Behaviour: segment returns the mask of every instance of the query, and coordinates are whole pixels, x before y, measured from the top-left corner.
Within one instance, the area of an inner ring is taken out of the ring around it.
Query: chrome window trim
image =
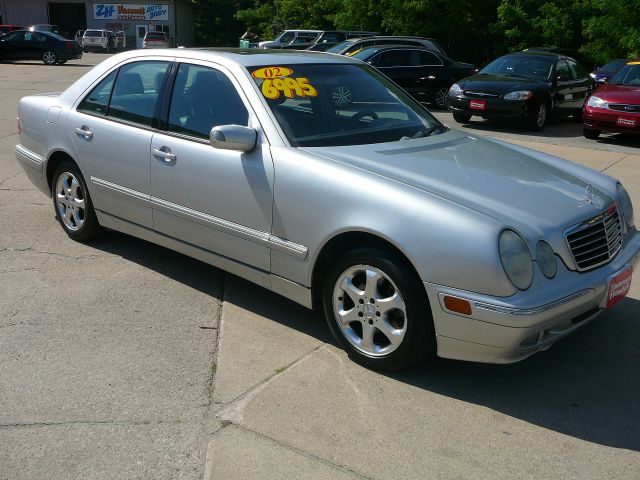
[[[308,247],[274,235],[269,232],[261,231],[195,210],[129,188],[92,176],[90,181],[96,186],[108,189],[144,202],[153,207],[159,207],[171,214],[177,214],[204,225],[276,250],[302,260],[307,259]]]

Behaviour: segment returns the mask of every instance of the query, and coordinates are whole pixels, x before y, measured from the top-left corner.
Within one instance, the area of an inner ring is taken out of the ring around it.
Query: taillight
[[[66,47],[70,49],[73,49],[74,48],[74,44],[75,42],[68,41],[70,42],[65,42]]]
[[[21,135],[22,131],[21,122],[19,117],[17,117],[16,120],[16,126],[18,135]]]

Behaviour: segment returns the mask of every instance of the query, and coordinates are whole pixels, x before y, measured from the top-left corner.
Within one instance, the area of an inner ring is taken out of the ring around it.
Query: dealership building
[[[94,29],[105,29],[115,31],[124,31],[127,38],[127,46],[140,48],[144,36],[147,31],[161,31],[167,33],[173,45],[194,46],[194,8],[191,0],[162,0],[158,1],[139,0],[135,3],[108,3],[88,1],[66,0],[51,1],[43,0],[0,0],[0,24],[9,24],[27,26],[34,24],[59,24],[60,30],[73,35],[77,30]]]

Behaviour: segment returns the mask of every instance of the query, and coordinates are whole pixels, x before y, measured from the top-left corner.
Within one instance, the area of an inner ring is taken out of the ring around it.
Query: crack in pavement
[[[362,480],[376,480],[372,477],[369,477],[355,471],[346,466],[334,463],[322,457],[310,453],[295,446],[279,440],[247,427],[228,421],[224,421],[221,428],[214,432],[214,436],[225,429],[231,426],[252,434],[277,446],[321,464],[350,475]],[[207,455],[205,459],[205,473],[202,479],[208,480],[213,478],[213,463],[214,459],[209,457],[209,450],[207,450]]]
[[[213,397],[215,385],[215,380],[217,369],[217,361],[220,343],[222,321],[223,309],[225,299],[226,281],[226,274],[223,273],[221,277],[220,286],[220,290],[218,293],[219,304],[216,312],[217,322],[217,327],[204,327],[202,326],[199,328],[216,330],[216,339],[212,355],[212,362],[209,371],[209,376],[207,380],[206,390],[207,394],[207,413],[210,412],[213,405]]]
[[[142,420],[138,421],[132,420],[68,420],[70,421],[48,422],[26,422],[0,423],[0,429],[7,428],[32,428],[54,426],[71,426],[76,425],[85,426],[113,425],[120,426],[125,426],[164,425],[162,424],[176,425],[188,423],[181,420]]]
[[[5,178],[1,180],[0,181],[0,186],[1,186],[6,182],[14,179],[23,172],[20,171],[10,177]],[[0,138],[4,138],[5,137],[0,137]]]
[[[251,399],[265,388],[277,377],[290,368],[302,362],[321,349],[325,348],[328,344],[321,344],[294,361],[284,367],[247,390],[231,401],[216,413],[216,417],[222,421],[229,421],[235,424],[239,424],[242,420],[243,416],[242,412]]]
[[[630,154],[628,154],[624,156],[611,164],[602,170],[600,171],[604,172],[613,167],[630,156]]]

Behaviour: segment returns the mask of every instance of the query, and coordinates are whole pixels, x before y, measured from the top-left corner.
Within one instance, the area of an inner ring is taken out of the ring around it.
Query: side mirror
[[[215,148],[229,150],[233,150],[245,152],[249,152],[255,148],[257,143],[257,132],[254,128],[237,125],[222,125],[213,127],[210,132],[210,144]]]

